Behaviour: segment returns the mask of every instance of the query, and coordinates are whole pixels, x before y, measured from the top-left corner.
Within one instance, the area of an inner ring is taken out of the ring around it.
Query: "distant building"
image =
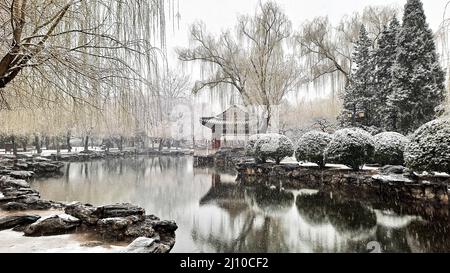
[[[244,147],[247,142],[250,135],[257,133],[255,124],[255,120],[247,110],[240,106],[235,105],[217,115],[210,117],[201,117],[200,121],[202,125],[210,129],[212,134],[211,139],[211,149],[216,150],[223,147]]]

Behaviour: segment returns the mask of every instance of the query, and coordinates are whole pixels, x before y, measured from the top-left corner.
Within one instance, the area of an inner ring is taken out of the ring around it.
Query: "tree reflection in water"
[[[417,216],[399,215],[389,211],[382,211],[374,209],[367,203],[342,199],[329,192],[313,192],[289,191],[263,186],[250,187],[237,184],[221,183],[219,175],[215,174],[212,179],[213,183],[211,189],[200,201],[201,206],[213,205],[221,208],[227,212],[230,218],[228,230],[234,232],[217,232],[211,227],[208,232],[199,232],[200,227],[194,226],[192,233],[193,240],[198,244],[218,252],[367,252],[367,244],[372,241],[380,242],[384,252],[420,252],[426,250],[437,252],[450,249],[447,228],[449,224],[434,224],[431,235],[425,231],[431,225]],[[240,223],[236,228],[235,222]],[[410,236],[412,232],[415,237]]]
[[[449,217],[420,218],[412,206],[408,211],[409,215],[405,215],[398,209],[390,205],[370,203],[368,200],[350,199],[338,192],[333,192],[301,189],[293,190],[280,190],[281,181],[275,189],[265,186],[245,186],[236,182],[236,174],[234,170],[200,169],[193,168],[193,157],[133,157],[130,158],[71,163],[66,165],[64,176],[34,181],[31,185],[41,192],[42,198],[61,201],[72,201],[77,200],[97,205],[121,202],[130,202],[144,207],[148,212],[166,219],[174,219],[179,227],[173,252],[367,252],[367,242],[378,241],[383,247],[384,252],[450,252]]]

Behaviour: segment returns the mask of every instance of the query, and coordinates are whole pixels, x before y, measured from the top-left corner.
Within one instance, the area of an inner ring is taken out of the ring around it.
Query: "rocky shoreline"
[[[188,156],[193,154],[193,151],[177,150],[172,150],[168,151],[164,150],[161,151],[149,149],[141,149],[139,150],[113,151],[94,151],[75,153],[63,153],[58,155],[54,154],[48,155],[42,157],[50,160],[62,162],[79,162],[95,160],[100,160],[110,158],[122,158],[138,156],[176,156],[174,157],[183,156]]]
[[[128,204],[117,204],[95,207],[89,204],[84,204],[77,202],[68,204],[41,199],[39,192],[31,188],[27,179],[57,174],[64,163],[41,157],[33,157],[21,158],[3,157],[0,162],[0,210],[12,212],[20,212],[20,214],[0,218],[0,230],[12,229],[18,232],[23,232],[25,236],[31,236],[35,237],[66,234],[78,232],[82,232],[94,234],[102,241],[126,242],[130,243],[124,252],[155,253],[169,253],[175,243],[175,233],[177,226],[174,221],[161,220],[153,215],[146,215],[144,208]],[[26,212],[33,211],[52,211],[51,215],[43,218]]]
[[[415,203],[420,202],[439,207],[448,207],[449,203],[448,190],[450,183],[450,176],[417,176],[406,173],[406,170],[400,166],[388,166],[379,170],[371,170],[355,172],[350,170],[328,168],[323,170],[315,167],[304,167],[297,164],[287,164],[277,165],[269,163],[262,164],[250,163],[239,163],[237,166],[239,182],[248,185],[280,185],[280,180],[283,187],[295,188],[308,187],[314,189],[324,190],[335,189],[352,193],[356,196],[362,196],[362,194],[372,194],[380,196],[386,199],[398,200],[405,203]]]

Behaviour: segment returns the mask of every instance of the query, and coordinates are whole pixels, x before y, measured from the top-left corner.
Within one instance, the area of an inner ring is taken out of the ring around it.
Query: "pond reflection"
[[[237,183],[234,171],[203,169],[194,169],[191,157],[174,158],[170,157],[137,157],[139,158],[113,159],[80,163],[70,163],[65,166],[64,176],[42,180],[37,180],[32,183],[33,187],[40,191],[43,198],[62,201],[80,201],[98,205],[120,202],[130,202],[144,207],[148,213],[154,214],[164,219],[174,219],[179,226],[174,252],[367,252],[367,244],[372,241],[378,241],[385,252],[445,252],[450,250],[448,219],[428,221],[417,215],[403,215],[388,209],[376,209],[363,201],[346,200],[330,192],[323,192],[308,189],[284,190],[279,187],[259,186],[249,187]]]

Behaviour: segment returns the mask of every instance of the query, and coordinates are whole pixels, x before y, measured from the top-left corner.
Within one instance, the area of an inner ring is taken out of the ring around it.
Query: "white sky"
[[[253,14],[257,5],[260,0],[168,0],[175,1],[175,6],[179,3],[181,17],[180,22],[180,28],[175,27],[175,33],[170,25],[167,31],[167,43],[171,66],[176,66],[176,56],[174,53],[174,47],[187,47],[189,42],[188,34],[189,26],[193,23],[200,20],[206,23],[208,31],[214,33],[218,33],[223,29],[231,28],[235,25],[237,16],[247,14]],[[305,20],[311,19],[318,16],[324,16],[328,15],[332,23],[338,22],[344,15],[363,10],[367,5],[394,5],[403,7],[407,0],[317,0],[276,0],[280,5],[291,20],[295,30]],[[435,31],[442,20],[444,8],[448,0],[422,0],[424,4],[424,8],[430,25]]]

